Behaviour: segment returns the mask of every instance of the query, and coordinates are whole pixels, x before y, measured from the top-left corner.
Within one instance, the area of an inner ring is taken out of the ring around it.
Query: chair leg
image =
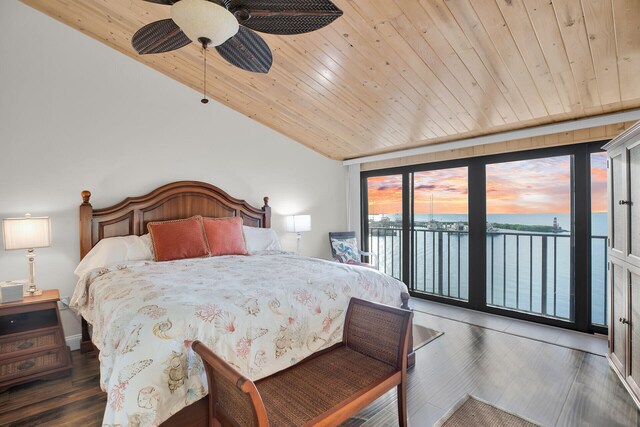
[[[407,407],[406,390],[406,386],[404,381],[397,386],[397,397],[398,407],[399,427],[407,427]]]

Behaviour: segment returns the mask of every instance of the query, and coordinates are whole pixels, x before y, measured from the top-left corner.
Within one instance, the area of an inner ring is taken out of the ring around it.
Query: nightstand
[[[60,377],[70,374],[72,368],[69,348],[66,344],[57,302],[60,298],[58,290],[45,290],[40,296],[25,297],[23,301],[0,304],[0,392],[18,384],[40,379],[51,379]]]

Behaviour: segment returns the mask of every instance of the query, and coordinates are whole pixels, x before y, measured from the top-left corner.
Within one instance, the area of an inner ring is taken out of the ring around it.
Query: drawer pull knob
[[[25,361],[19,364],[18,366],[18,370],[24,370],[32,368],[35,364],[35,362],[30,360],[29,361]]]
[[[23,341],[16,347],[21,350],[22,350],[31,348],[34,344],[34,342],[32,341]]]

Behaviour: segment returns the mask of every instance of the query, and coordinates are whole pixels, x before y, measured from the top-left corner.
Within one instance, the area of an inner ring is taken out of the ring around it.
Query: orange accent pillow
[[[230,217],[228,218],[203,218],[205,234],[209,245],[211,256],[230,255],[247,255],[246,245],[242,228],[243,222],[241,217]]]
[[[166,261],[180,259],[191,258],[210,257],[210,251],[204,234],[202,217],[198,215],[185,219],[157,222],[151,222],[147,225],[150,233],[155,255],[155,261]]]

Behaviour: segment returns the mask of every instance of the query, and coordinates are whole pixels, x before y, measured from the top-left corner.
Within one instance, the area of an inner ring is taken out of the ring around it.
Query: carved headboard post
[[[82,260],[87,253],[92,249],[92,228],[93,208],[90,202],[91,192],[86,190],[81,192],[82,199],[82,203],[79,208],[79,221],[80,243],[80,259]],[[80,347],[81,353],[85,353],[93,350],[94,348],[90,335],[87,321],[82,317],[82,337]]]
[[[269,205],[269,197],[264,197],[264,205],[262,209],[264,210],[265,214],[263,228],[270,228],[271,226],[271,208]]]
[[[92,240],[92,228],[93,208],[90,202],[91,193],[86,190],[81,193],[83,201],[79,208],[80,254],[80,259],[82,259],[91,249],[93,245]]]

